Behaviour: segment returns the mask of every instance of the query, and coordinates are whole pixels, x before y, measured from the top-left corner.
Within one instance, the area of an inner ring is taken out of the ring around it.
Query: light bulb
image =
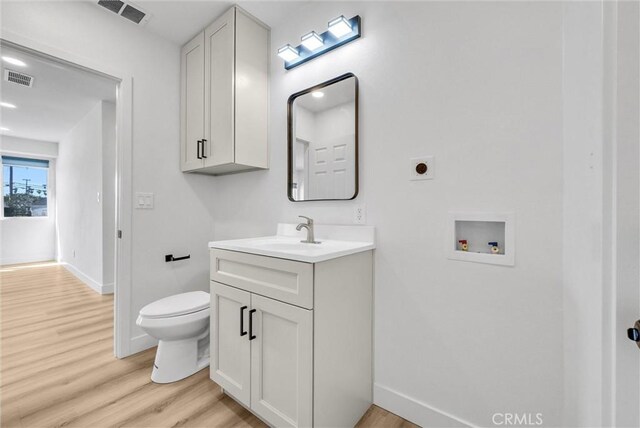
[[[323,46],[324,44],[323,39],[314,31],[309,32],[311,33],[306,34],[301,37],[301,41],[302,45],[309,50],[313,51]]]
[[[350,22],[343,16],[338,17],[328,22],[328,29],[336,38],[340,38],[352,32],[352,28]]]
[[[278,56],[282,58],[285,62],[290,62],[295,59],[299,56],[298,51],[290,45],[288,44],[278,49]]]

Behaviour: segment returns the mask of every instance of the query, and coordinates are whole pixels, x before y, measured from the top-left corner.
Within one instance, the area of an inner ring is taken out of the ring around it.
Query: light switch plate
[[[154,193],[148,193],[136,192],[135,197],[135,205],[137,209],[153,209],[154,203]]]
[[[429,180],[435,178],[435,161],[434,156],[421,156],[423,157],[411,158],[409,164],[410,169],[409,173],[410,173],[409,179],[414,181],[421,180]],[[426,164],[427,169],[425,173],[421,174],[417,171],[418,167],[422,163]]]

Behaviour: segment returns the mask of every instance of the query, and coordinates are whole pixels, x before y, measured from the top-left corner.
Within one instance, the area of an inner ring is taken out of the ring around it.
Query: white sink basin
[[[330,226],[316,225],[316,240],[321,242],[317,244],[305,243],[300,240],[306,238],[306,232],[298,233],[295,229],[295,225],[281,224],[278,228],[278,235],[274,236],[242,239],[209,242],[209,247],[214,248],[248,253],[312,263],[316,263],[376,248],[373,239],[373,227],[361,226]],[[345,233],[345,241],[333,238],[340,233],[334,228],[349,228],[349,233]],[[355,232],[352,228],[356,228]]]

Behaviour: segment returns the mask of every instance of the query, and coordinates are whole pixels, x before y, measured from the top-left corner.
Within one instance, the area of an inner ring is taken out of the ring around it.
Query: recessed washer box
[[[446,237],[445,249],[448,259],[455,260],[500,265],[511,266],[515,265],[515,238],[514,234],[515,214],[511,212],[503,213],[484,213],[450,212],[448,222],[448,231]],[[492,246],[488,243],[497,243],[498,253],[492,252]],[[466,241],[467,251],[462,251],[462,245],[460,241]]]

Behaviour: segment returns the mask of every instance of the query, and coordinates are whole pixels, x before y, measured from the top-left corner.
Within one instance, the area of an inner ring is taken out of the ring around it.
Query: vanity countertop
[[[319,245],[299,242],[306,237],[305,231],[299,232],[295,230],[295,224],[279,224],[277,235],[273,236],[228,240],[209,242],[209,248],[228,250],[311,263],[316,263],[365,251],[375,249],[374,230],[373,226],[339,226],[315,225],[316,240],[320,241]]]

